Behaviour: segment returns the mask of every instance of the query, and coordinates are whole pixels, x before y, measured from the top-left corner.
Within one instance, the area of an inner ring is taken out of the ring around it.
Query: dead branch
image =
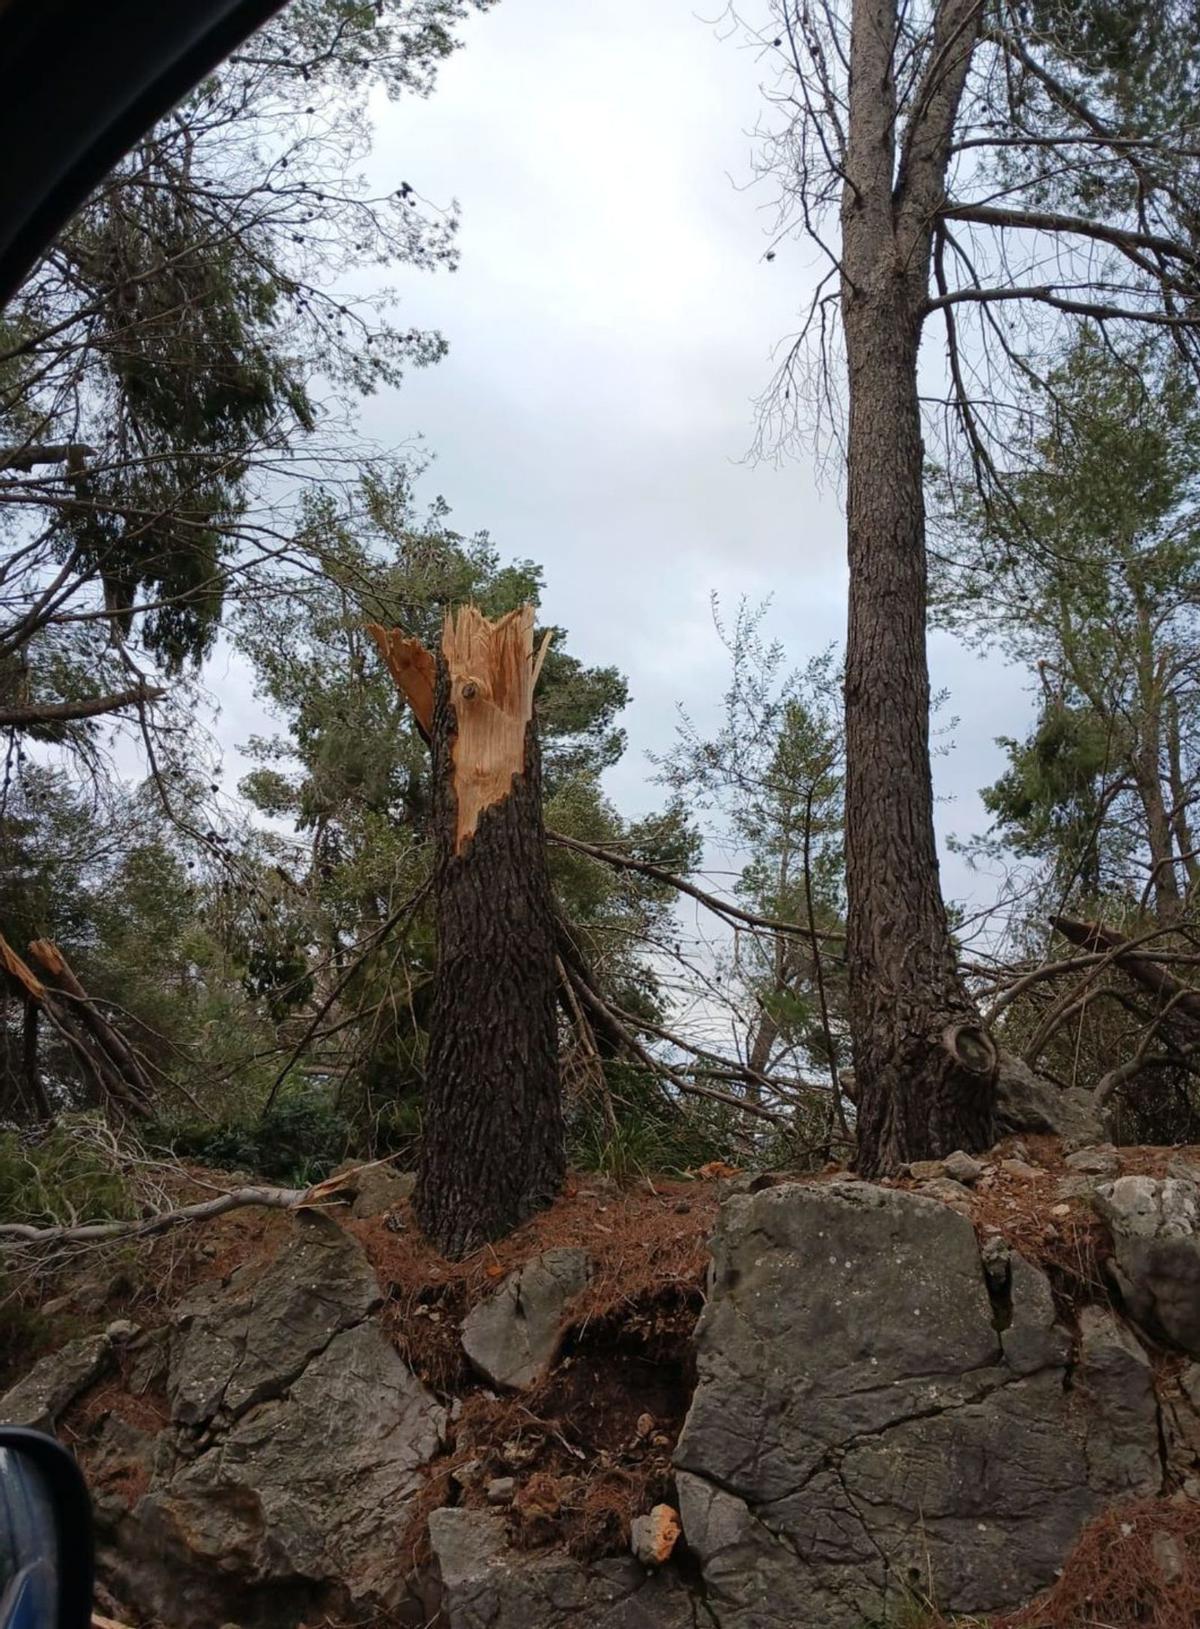
[[[1056,916],[1051,918],[1051,925],[1070,942],[1085,950],[1105,952],[1132,978],[1150,992],[1171,1003],[1175,1017],[1200,1025],[1200,991],[1191,988],[1158,962],[1136,953],[1135,942],[1102,924]]]
[[[302,1189],[267,1186],[245,1186],[227,1191],[213,1198],[158,1213],[135,1221],[100,1221],[82,1224],[42,1227],[21,1223],[0,1223],[0,1247],[49,1246],[64,1244],[97,1244],[156,1237],[181,1226],[207,1221],[241,1208],[256,1207],[283,1210],[318,1208],[338,1199],[362,1171],[391,1163],[395,1156],[359,1165],[334,1177]]]

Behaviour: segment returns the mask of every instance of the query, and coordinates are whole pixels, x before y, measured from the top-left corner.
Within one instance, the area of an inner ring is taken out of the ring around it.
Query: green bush
[[[614,1108],[615,1126],[592,1096],[568,1116],[568,1144],[571,1163],[579,1169],[596,1171],[623,1183],[646,1173],[682,1173],[714,1160],[729,1160],[737,1146],[733,1132],[742,1130],[737,1113],[717,1103],[695,1101],[672,1103],[664,1100],[660,1085],[640,1070],[609,1063],[606,1070]]]
[[[35,1137],[10,1131],[0,1133],[0,1220],[47,1226],[79,1220],[130,1219],[138,1215],[134,1196],[101,1122],[91,1115],[64,1115],[51,1129]]]
[[[300,1187],[323,1178],[346,1156],[352,1129],[323,1092],[308,1087],[282,1095],[269,1111],[258,1118],[240,1117],[213,1124],[192,1122],[170,1127],[159,1127],[159,1136],[177,1155],[223,1169],[245,1169],[256,1175]]]

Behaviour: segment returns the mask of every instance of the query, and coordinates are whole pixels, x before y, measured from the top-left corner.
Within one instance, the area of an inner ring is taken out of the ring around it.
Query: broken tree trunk
[[[34,1095],[35,1110],[42,1118],[50,1118],[50,1105],[36,1068],[36,1013],[40,1010],[66,1043],[89,1084],[95,1088],[100,1101],[121,1114],[147,1119],[152,1112],[153,1089],[135,1054],[87,994],[53,941],[34,940],[28,951],[41,970],[40,978],[0,935],[0,971],[26,1002],[25,1066],[27,1086]]]
[[[492,622],[469,606],[447,617],[436,655],[394,630],[370,629],[432,750],[438,964],[426,1066],[427,1101],[415,1203],[417,1218],[428,1239],[455,1259],[511,1231],[556,1195],[566,1168],[558,1057],[556,931],[542,820],[540,762],[532,700],[544,649],[533,652],[533,610],[529,606]]]

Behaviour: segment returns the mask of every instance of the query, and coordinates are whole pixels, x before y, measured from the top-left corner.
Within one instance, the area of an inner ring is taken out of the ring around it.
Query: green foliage
[[[131,1187],[100,1130],[100,1122],[88,1115],[63,1116],[50,1130],[36,1136],[0,1130],[0,1220],[43,1226],[70,1224],[79,1219],[130,1219],[138,1214]]]
[[[1030,399],[1025,438],[1012,445],[1002,499],[986,504],[959,486],[942,518],[948,535],[933,582],[934,613],[943,624],[1037,672],[1037,720],[1025,740],[1003,739],[1010,768],[983,796],[995,819],[993,842],[1040,863],[1043,886],[1059,897],[1081,887],[1092,900],[1126,891],[1136,900],[1151,862],[1160,893],[1190,879],[1188,813],[1200,776],[1200,620],[1200,405],[1194,380],[1169,349],[1147,343],[1119,348],[1107,337],[1085,330]]]
[[[712,1160],[729,1160],[745,1127],[737,1112],[716,1103],[676,1103],[664,1098],[662,1084],[636,1068],[612,1063],[606,1069],[613,1105],[615,1125],[591,1095],[567,1115],[569,1161],[582,1170],[592,1170],[625,1184],[648,1174],[683,1175]]]
[[[268,1112],[228,1119],[216,1125],[196,1122],[158,1128],[156,1136],[178,1155],[226,1170],[243,1169],[253,1174],[298,1187],[322,1179],[346,1156],[351,1140],[350,1125],[331,1103],[328,1093],[316,1088],[295,1089],[282,1093]]]

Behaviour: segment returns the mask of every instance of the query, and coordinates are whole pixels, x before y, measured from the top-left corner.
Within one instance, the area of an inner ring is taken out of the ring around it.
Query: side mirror
[[[0,1426],[0,1629],[90,1629],[93,1585],[93,1545],[90,1503],[83,1477],[73,1457],[54,1438],[23,1428]]]

